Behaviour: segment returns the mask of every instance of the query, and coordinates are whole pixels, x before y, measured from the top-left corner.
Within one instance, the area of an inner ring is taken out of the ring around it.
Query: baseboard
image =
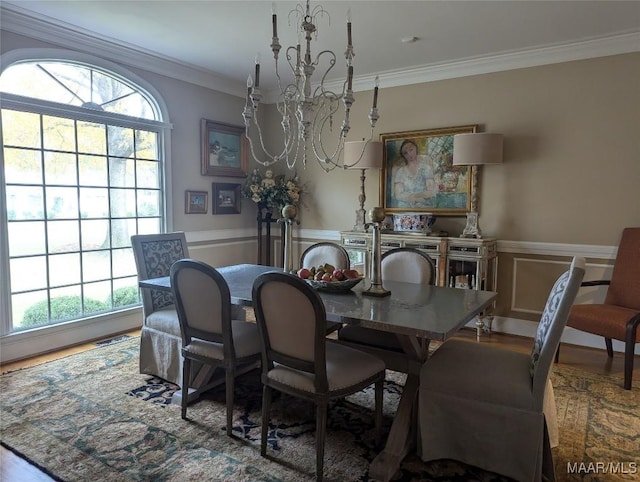
[[[538,326],[537,322],[506,317],[495,316],[492,325],[492,331],[502,333],[526,337],[533,340]],[[604,350],[605,346],[604,337],[593,335],[568,327],[566,327],[561,338],[561,342],[574,345],[590,347]],[[616,340],[612,340],[613,350],[617,352],[624,353],[624,343]],[[636,344],[635,351],[635,355],[640,355],[640,344]],[[475,327],[475,322],[472,322],[466,326]]]
[[[15,333],[1,337],[0,363],[7,363],[55,351],[72,346],[107,337],[124,332],[139,329],[142,323],[142,309],[140,307],[106,315],[68,323],[64,323]]]

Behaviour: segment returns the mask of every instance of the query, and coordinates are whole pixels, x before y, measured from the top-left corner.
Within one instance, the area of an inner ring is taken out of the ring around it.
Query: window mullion
[[[24,138],[15,128],[5,146],[0,122],[0,139],[5,156],[13,156],[9,171],[1,167],[0,194],[10,208],[0,213],[0,315],[0,336],[32,328],[45,328],[60,322],[54,319],[61,297],[79,295],[81,312],[69,311],[70,321],[78,321],[99,312],[119,310],[133,302],[115,303],[115,296],[125,294],[127,300],[132,287],[137,292],[135,265],[128,261],[131,255],[126,239],[128,235],[166,229],[165,137],[172,125],[151,119],[132,117],[121,113],[159,111],[154,101],[138,110],[127,97],[137,94],[147,98],[142,90],[124,95],[107,82],[102,90],[102,72],[91,70],[93,83],[98,87],[92,100],[114,96],[109,102],[119,103],[120,113],[84,108],[21,95],[27,91],[3,92],[3,109],[25,121],[26,133],[39,128],[38,136],[35,132]],[[133,130],[133,137],[121,138],[120,130]],[[14,264],[16,270],[12,291],[10,273]],[[32,261],[11,261],[10,253],[17,259],[32,257]],[[46,73],[56,80],[56,67]],[[42,314],[33,315],[33,308],[40,308]],[[14,231],[14,227],[24,221],[23,227]],[[131,141],[133,153],[128,152]],[[73,132],[75,140],[68,139]]]

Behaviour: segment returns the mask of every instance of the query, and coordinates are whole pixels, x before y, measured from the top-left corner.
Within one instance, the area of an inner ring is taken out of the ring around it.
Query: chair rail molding
[[[185,235],[188,243],[204,243],[212,241],[236,241],[245,238],[252,238],[256,236],[255,228],[239,228],[237,229],[220,229],[201,231],[186,231]]]
[[[497,240],[497,251],[503,253],[527,254],[553,256],[580,256],[588,258],[607,259],[615,259],[617,252],[617,246],[590,245],[557,243],[550,243],[519,241]]]

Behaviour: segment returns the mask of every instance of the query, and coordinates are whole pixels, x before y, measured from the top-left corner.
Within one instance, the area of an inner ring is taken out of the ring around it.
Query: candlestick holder
[[[374,207],[369,212],[369,216],[372,222],[365,224],[366,228],[372,227],[372,238],[373,250],[371,262],[371,283],[370,287],[362,291],[363,295],[381,297],[388,296],[392,293],[384,287],[382,282],[381,259],[381,223],[385,218],[384,208],[378,207]]]
[[[299,220],[295,220],[297,213],[297,208],[293,205],[285,205],[280,213],[284,216],[276,221],[280,224],[284,223],[285,228],[284,243],[284,251],[283,268],[285,271],[290,273],[294,271],[293,265],[292,248],[292,225],[295,223],[300,224]]]

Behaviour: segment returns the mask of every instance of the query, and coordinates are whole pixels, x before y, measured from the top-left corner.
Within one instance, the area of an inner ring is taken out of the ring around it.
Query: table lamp
[[[356,222],[352,230],[362,232],[366,231],[365,224],[365,213],[364,204],[366,199],[365,190],[365,170],[370,168],[381,169],[383,162],[383,150],[381,142],[369,140],[367,141],[364,140],[360,141],[353,141],[345,142],[344,149],[344,164],[346,169],[361,169],[361,188],[359,197],[360,207],[356,212]]]
[[[453,141],[453,165],[478,166],[485,164],[498,164],[503,162],[503,135],[492,133],[469,133],[454,135]],[[472,177],[471,204],[471,210],[467,215],[466,224],[461,237],[482,238],[478,220],[477,203],[477,175]]]

